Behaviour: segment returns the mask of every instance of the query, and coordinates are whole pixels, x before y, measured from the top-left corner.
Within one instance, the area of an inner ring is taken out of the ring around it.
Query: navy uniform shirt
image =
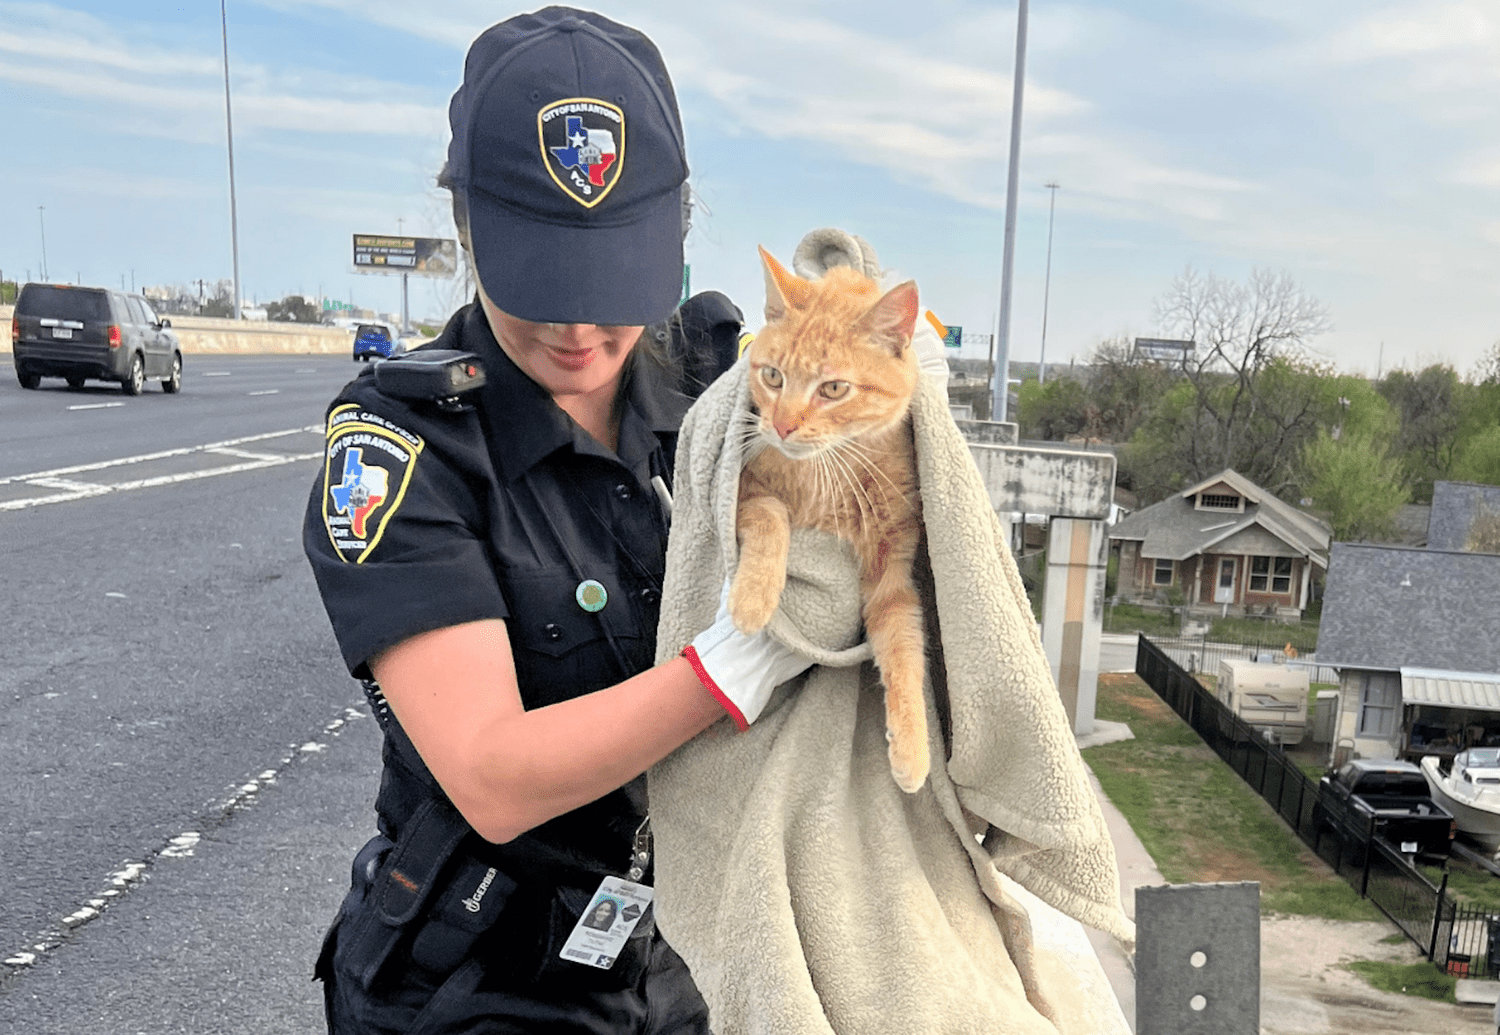
[[[421,632],[482,619],[505,619],[523,703],[530,710],[610,686],[652,665],[668,528],[664,508],[650,481],[656,475],[669,484],[677,429],[689,402],[648,358],[638,353],[627,366],[618,448],[614,453],[588,435],[502,352],[477,303],[460,310],[431,347],[469,351],[481,357],[488,383],[464,399],[475,406],[459,414],[381,394],[372,376],[359,376],[329,406],[326,467],[313,488],[303,539],[343,657],[353,675],[368,678],[368,662],[381,651]],[[530,843],[588,869],[624,869],[633,833],[645,812],[641,780],[519,837],[510,848]]]

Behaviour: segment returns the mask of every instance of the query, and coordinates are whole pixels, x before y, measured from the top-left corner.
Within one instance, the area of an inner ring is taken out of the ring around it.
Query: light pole
[[[1050,270],[1053,236],[1053,222],[1056,192],[1061,185],[1054,181],[1044,185],[1051,193],[1049,205],[1049,228],[1045,278],[1044,283],[1044,308],[1041,335],[1039,370],[1038,380],[1039,384],[1045,383],[1045,351],[1050,293]]]
[[[41,279],[44,283],[48,279],[47,272],[47,265],[45,245],[45,228],[43,214],[44,206],[38,205],[42,256],[41,269]]]
[[[1002,266],[1000,307],[997,325],[997,361],[993,381],[992,420],[1006,421],[1008,405],[1009,338],[1015,227],[1018,183],[1021,119],[1022,115],[1028,0],[1019,0],[1010,141],[1009,166]]]
[[[233,274],[233,318],[238,321],[241,317],[240,300],[240,284],[237,237],[237,212],[233,158],[232,133],[232,118],[230,98],[229,61],[227,42],[227,19],[226,0],[221,0],[221,20],[223,44],[226,109],[226,124],[231,215],[232,258]]]

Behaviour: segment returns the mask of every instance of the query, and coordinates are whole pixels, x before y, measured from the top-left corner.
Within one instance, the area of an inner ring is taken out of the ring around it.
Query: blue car
[[[384,323],[362,323],[356,326],[353,348],[353,357],[355,361],[369,361],[375,358],[385,359],[403,352],[399,337],[394,328]]]

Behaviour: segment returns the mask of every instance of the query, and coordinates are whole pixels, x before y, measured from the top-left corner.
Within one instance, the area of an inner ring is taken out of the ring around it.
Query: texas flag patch
[[[421,438],[353,404],[338,407],[329,415],[324,484],[324,518],[330,540],[341,559],[358,564],[370,555],[402,501],[424,444]]]
[[[624,157],[624,113],[618,106],[593,98],[569,98],[548,104],[538,112],[538,126],[541,155],[550,176],[564,192],[586,208],[593,208],[607,195],[618,180]]]

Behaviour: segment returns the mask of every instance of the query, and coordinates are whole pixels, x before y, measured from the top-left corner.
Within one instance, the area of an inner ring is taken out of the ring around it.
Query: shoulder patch
[[[389,521],[400,507],[424,444],[422,438],[352,403],[335,408],[328,417],[323,503],[325,526],[338,556],[346,562],[362,563],[376,547]]]

